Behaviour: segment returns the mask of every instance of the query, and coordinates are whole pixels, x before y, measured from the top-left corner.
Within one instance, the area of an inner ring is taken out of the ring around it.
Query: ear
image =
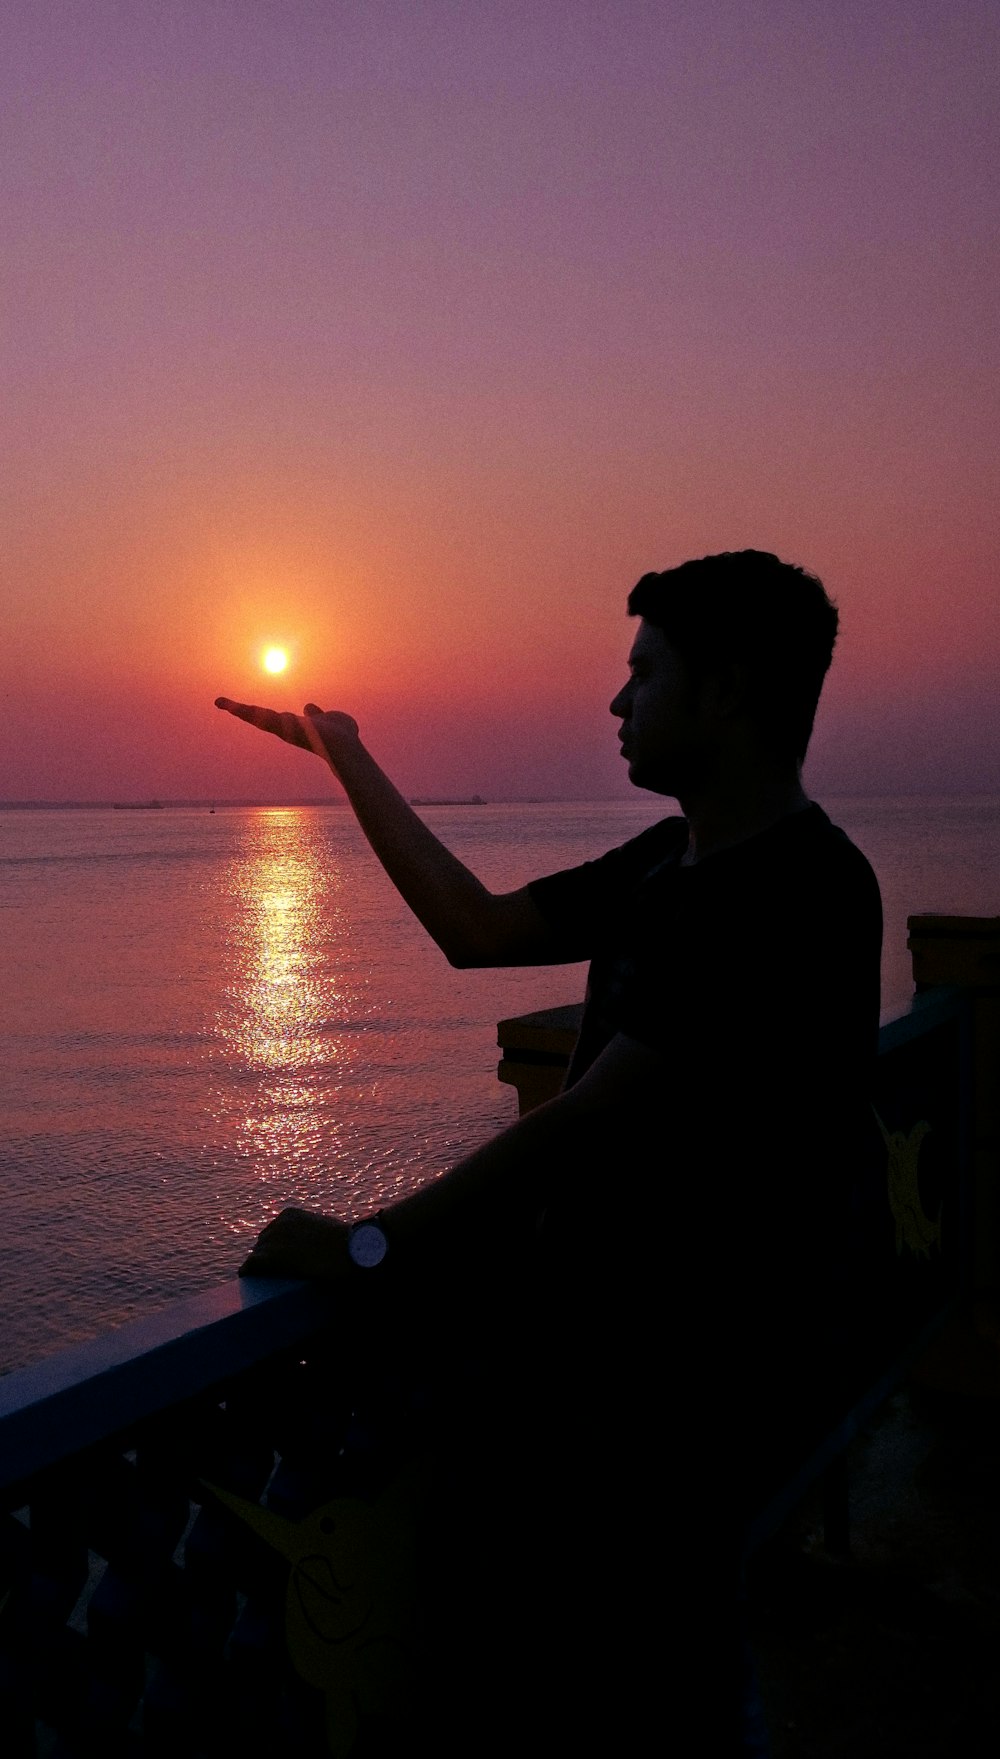
[[[725,662],[705,676],[702,687],[702,702],[721,719],[731,719],[743,713],[747,704],[749,693],[749,677],[747,667],[743,662],[734,659]]]

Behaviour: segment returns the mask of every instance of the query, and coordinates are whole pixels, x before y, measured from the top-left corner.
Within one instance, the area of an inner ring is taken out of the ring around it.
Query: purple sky
[[[997,82],[1000,9],[981,0],[928,3],[453,3],[6,0],[0,30],[3,137],[3,574],[10,633],[0,663],[9,727],[0,759],[0,799],[315,794],[323,778],[213,713],[216,693],[324,702],[356,711],[375,750],[413,791],[596,795],[625,790],[606,704],[622,678],[625,592],[642,571],[722,548],[768,547],[819,572],[842,607],[844,634],[820,719],[810,777],[816,790],[996,790],[999,754],[997,545]],[[293,652],[286,681],[263,681],[257,656],[273,640]]]

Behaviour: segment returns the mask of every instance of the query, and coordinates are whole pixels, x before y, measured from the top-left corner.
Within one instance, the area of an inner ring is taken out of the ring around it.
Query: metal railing
[[[351,1677],[352,1604],[335,1544],[380,1543],[365,1524],[414,1432],[404,1381],[385,1375],[372,1309],[306,1284],[236,1280],[0,1379],[0,1698],[4,1754],[256,1753],[341,1754],[351,1752],[359,1726],[378,1726],[393,1669],[358,1665],[361,1688]],[[876,1106],[887,1145],[887,1272],[899,1285],[894,1336],[873,1341],[872,1373],[855,1408],[837,1414],[822,1450],[798,1469],[759,1520],[760,1540],[816,1474],[826,1472],[967,1291],[969,1258],[967,1011],[960,991],[938,990],[917,998],[908,1014],[882,1028]],[[386,1653],[406,1648],[404,1636],[387,1626]],[[365,1577],[372,1604],[394,1595]]]

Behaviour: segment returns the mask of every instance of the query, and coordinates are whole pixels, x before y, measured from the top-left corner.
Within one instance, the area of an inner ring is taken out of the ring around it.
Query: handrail
[[[344,1753],[357,1714],[356,1677],[323,1661],[298,1617],[291,1582],[312,1594],[314,1556],[339,1529],[331,1509],[350,1522],[373,1522],[386,1486],[405,1484],[405,1463],[425,1444],[450,1446],[452,1412],[443,1412],[446,1436],[427,1433],[438,1422],[438,1405],[409,1384],[384,1336],[398,1337],[388,1285],[364,1279],[338,1293],[307,1282],[234,1279],[0,1378],[0,1695],[11,1754],[28,1759],[54,1738],[75,1759],[97,1752],[293,1750],[309,1759]],[[960,1144],[968,1052],[963,991],[928,991],[881,1031],[881,1113],[898,1159],[931,1102],[931,1138]],[[861,1398],[849,1412],[831,1411],[831,1429],[819,1452],[778,1488],[749,1536],[759,1542],[817,1474],[833,1467],[859,1425],[904,1372],[906,1348],[877,1355]],[[914,1260],[922,1293],[907,1289],[905,1347],[911,1350],[952,1306],[964,1285],[961,1226],[932,1259]],[[965,1185],[965,1149],[948,1153],[949,1178]],[[847,1531],[846,1503],[827,1499],[837,1530]],[[522,1024],[529,1051],[545,1023],[532,1015]],[[564,1035],[573,1013],[561,1009],[555,1028]],[[535,1062],[541,1080],[559,1071]]]
[[[916,993],[901,1013],[884,1022],[879,1029],[878,1044],[879,1057],[897,1048],[937,1025],[956,1017],[962,1006],[963,991],[952,985],[942,985],[931,989]]]
[[[330,1326],[344,1303],[320,1286],[291,1280],[234,1279],[0,1378],[0,1494],[60,1460],[115,1437],[125,1429],[252,1367],[257,1361],[294,1346]],[[881,1027],[878,1048],[883,1057],[956,1017],[961,1004],[961,991],[944,987],[916,995],[904,1013]],[[568,1011],[557,1010],[561,1027]]]
[[[0,1494],[67,1457],[114,1438],[124,1430],[247,1370],[265,1357],[293,1347],[329,1324],[337,1311],[334,1296],[317,1285],[294,1280],[234,1279],[95,1337],[0,1378]]]

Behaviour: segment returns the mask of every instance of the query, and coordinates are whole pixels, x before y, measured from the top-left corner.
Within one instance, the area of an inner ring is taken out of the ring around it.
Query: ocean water
[[[344,805],[323,808],[0,812],[0,1078],[4,1123],[0,1159],[5,1273],[0,1288],[0,1371],[232,1276],[255,1232],[286,1202],[336,1206],[345,1214],[396,1197],[449,1164],[516,1116],[515,1094],[496,1080],[495,1022],[504,1016],[581,997],[585,968],[452,972],[393,891]],[[905,942],[907,914],[920,911],[1000,913],[1000,800],[980,799],[824,799],[823,805],[863,848],[879,874],[885,905],[884,1018],[905,1008],[912,988]],[[505,888],[601,852],[660,817],[665,803],[640,795],[624,802],[425,807],[424,815],[447,844],[491,886]]]

